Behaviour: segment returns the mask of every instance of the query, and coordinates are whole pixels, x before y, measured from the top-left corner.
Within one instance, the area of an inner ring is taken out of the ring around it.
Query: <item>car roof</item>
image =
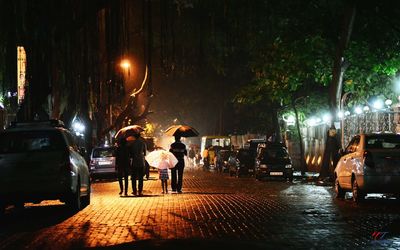
[[[98,149],[114,149],[117,147],[113,146],[101,146],[93,148],[93,150]]]
[[[59,120],[51,119],[52,120],[38,121],[18,122],[11,122],[10,126],[5,129],[4,132],[13,131],[11,132],[24,131],[41,131],[46,130],[44,131],[57,130],[61,130],[68,131],[65,127],[63,122]]]
[[[391,133],[386,132],[382,133],[375,132],[377,133],[362,133],[357,135],[364,136],[368,136],[366,137],[371,136],[400,136],[400,134],[389,132]],[[357,136],[356,134],[355,136]]]

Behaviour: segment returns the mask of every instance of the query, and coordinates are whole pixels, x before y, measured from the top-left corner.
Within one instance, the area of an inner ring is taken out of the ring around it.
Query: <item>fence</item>
[[[387,132],[400,133],[400,113],[397,109],[394,111],[390,110],[377,111],[348,116],[343,119],[342,126],[343,127],[342,140],[343,145],[347,145],[351,138],[355,135],[361,133]]]
[[[341,142],[343,147],[345,147],[354,135],[361,133],[391,132],[400,133],[400,104],[399,106],[395,106],[390,110],[385,110],[373,111],[360,114],[356,114],[344,117],[337,131],[337,139]],[[304,152],[304,157],[307,165],[308,171],[315,172],[319,172],[322,162],[322,158],[325,147],[326,136],[329,126],[325,124],[312,127],[303,127],[301,130],[303,138]]]

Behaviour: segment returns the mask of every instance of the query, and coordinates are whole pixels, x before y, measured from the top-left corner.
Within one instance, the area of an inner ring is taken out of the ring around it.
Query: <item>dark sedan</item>
[[[287,151],[285,147],[280,144],[270,144],[263,147],[259,147],[258,154],[256,159],[255,174],[255,178],[259,179],[263,177],[276,177],[280,178],[287,179],[292,182],[293,178],[293,168],[291,160]]]

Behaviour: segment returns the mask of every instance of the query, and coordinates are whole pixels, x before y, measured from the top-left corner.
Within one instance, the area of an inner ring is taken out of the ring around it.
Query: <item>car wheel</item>
[[[88,188],[87,195],[82,198],[82,203],[83,207],[87,207],[86,206],[90,205],[91,193],[91,188],[90,179],[88,183]]]
[[[345,197],[345,192],[340,186],[338,179],[336,177],[335,184],[335,194],[336,194],[335,198],[341,198],[341,199]]]
[[[293,182],[293,175],[289,175],[288,177],[288,181],[291,182]]]
[[[356,181],[355,177],[352,183],[352,189],[353,201],[357,203],[363,200],[365,196],[360,190],[357,183],[357,179]]]
[[[71,194],[70,197],[66,202],[69,207],[74,211],[79,211],[82,207],[82,201],[80,195],[80,182],[78,179],[78,184],[76,188],[76,192]]]

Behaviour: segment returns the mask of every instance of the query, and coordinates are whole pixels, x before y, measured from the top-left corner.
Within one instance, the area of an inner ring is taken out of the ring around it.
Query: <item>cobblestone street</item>
[[[191,249],[204,249],[211,246],[218,247],[261,249],[269,248],[296,249],[347,249],[362,248],[379,249],[400,249],[400,204],[395,200],[372,198],[359,205],[354,204],[349,200],[334,200],[332,186],[318,186],[311,182],[297,180],[293,183],[269,180],[257,181],[253,178],[236,178],[223,174],[199,171],[185,171],[183,194],[161,194],[161,185],[154,172],[151,179],[144,183],[144,197],[119,197],[117,181],[102,181],[93,183],[92,200],[90,205],[76,214],[69,214],[62,202],[46,202],[36,205],[27,203],[24,210],[9,208],[1,224],[0,235],[0,249],[66,249],[90,247],[122,248],[136,246],[140,249],[183,249],[190,246]],[[372,232],[388,232],[384,236],[373,240]]]

